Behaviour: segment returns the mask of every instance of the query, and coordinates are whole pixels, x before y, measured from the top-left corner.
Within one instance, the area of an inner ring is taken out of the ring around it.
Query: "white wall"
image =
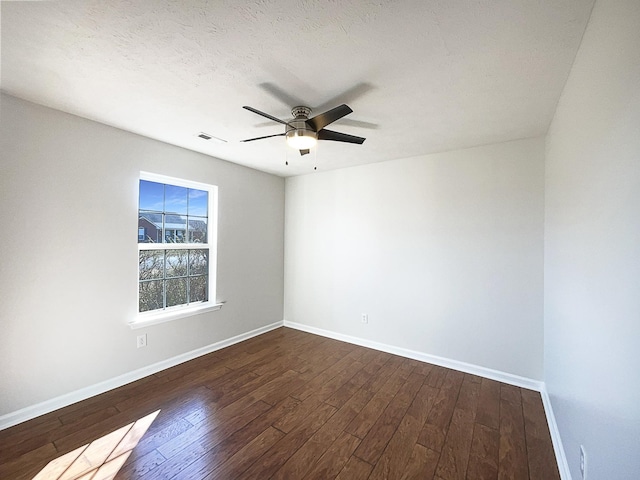
[[[0,290],[0,415],[20,409],[283,319],[283,263],[284,179],[279,178],[3,95],[0,106],[0,224],[2,228]],[[137,199],[138,177],[141,170],[219,185],[218,299],[228,301],[224,309],[134,331],[126,325],[137,313]],[[147,332],[148,348],[136,349],[135,336]]]
[[[286,179],[285,261],[285,319],[329,331],[461,361],[538,380],[542,379],[543,359],[543,236],[544,140],[539,138],[392,161]],[[361,313],[369,314],[369,325],[360,322]]]
[[[597,1],[548,135],[546,149],[545,273],[545,378],[573,478],[580,479],[579,446],[584,444],[587,454],[588,480],[640,479],[640,61],[640,3],[636,0],[611,1]]]

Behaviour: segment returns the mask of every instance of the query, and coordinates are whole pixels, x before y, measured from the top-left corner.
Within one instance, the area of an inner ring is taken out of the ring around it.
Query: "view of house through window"
[[[139,260],[139,312],[162,310],[172,307],[201,303],[209,301],[210,291],[210,248],[212,227],[211,222],[216,217],[211,215],[214,187],[207,185],[173,179],[165,179],[155,176],[151,179],[141,175],[139,187],[138,232]]]

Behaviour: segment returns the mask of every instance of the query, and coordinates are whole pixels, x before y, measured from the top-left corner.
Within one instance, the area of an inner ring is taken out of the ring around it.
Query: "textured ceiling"
[[[285,176],[337,168],[541,135],[546,132],[576,52],[592,6],[593,0],[438,0],[404,1],[256,0],[250,1],[92,0],[60,2],[1,1],[2,90],[8,94],[243,165]],[[290,108],[298,104],[311,106],[314,115],[345,102],[355,111],[328,128],[368,138],[362,146],[324,141],[305,158],[286,146],[283,136],[242,144],[238,140],[283,132],[283,126],[242,109],[246,104],[281,118],[290,118]],[[200,131],[228,140],[221,144],[196,138]]]

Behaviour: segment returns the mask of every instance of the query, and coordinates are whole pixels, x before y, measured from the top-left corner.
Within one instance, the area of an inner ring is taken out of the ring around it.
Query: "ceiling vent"
[[[201,132],[196,135],[197,137],[208,141],[211,140],[218,143],[227,143],[227,141],[223,139],[214,136],[210,134],[203,132]]]

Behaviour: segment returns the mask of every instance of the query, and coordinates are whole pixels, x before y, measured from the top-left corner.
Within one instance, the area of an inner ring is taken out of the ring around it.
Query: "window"
[[[150,174],[142,173],[139,182],[138,229],[138,306],[139,318],[146,314],[157,314],[200,311],[204,307],[215,307],[215,271],[216,257],[217,187],[210,185]]]

